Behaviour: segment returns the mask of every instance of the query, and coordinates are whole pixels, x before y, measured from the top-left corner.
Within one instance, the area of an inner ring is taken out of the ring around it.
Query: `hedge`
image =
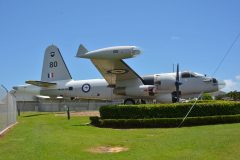
[[[182,122],[182,118],[162,118],[142,119],[100,119],[100,117],[91,117],[91,124],[100,127],[121,128],[146,128],[173,127],[178,127],[181,122]],[[216,124],[235,123],[239,123],[240,121],[240,114],[236,115],[232,115],[216,116],[196,117],[190,117],[186,118],[182,126],[192,126],[203,125]]]
[[[139,119],[162,118],[171,118],[184,117],[189,110],[193,104],[194,103],[176,103],[174,104],[153,104],[131,105],[116,105],[104,106],[100,108],[100,113],[101,119]],[[189,117],[215,116],[218,115],[233,115],[240,114],[240,102],[222,101],[214,101],[210,102],[206,102],[196,103],[196,104],[189,115]]]

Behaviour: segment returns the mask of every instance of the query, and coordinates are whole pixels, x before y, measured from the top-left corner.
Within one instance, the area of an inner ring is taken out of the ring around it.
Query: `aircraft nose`
[[[212,82],[215,84],[219,83],[218,82],[216,78],[212,78]]]
[[[134,47],[132,50],[132,54],[135,56],[139,55],[141,52],[141,51],[138,47]]]
[[[219,90],[223,89],[226,85],[227,84],[223,81],[221,79],[218,83],[218,86]]]
[[[225,83],[225,82],[221,80],[217,80],[216,78],[212,78],[212,80],[213,84],[217,86],[218,88],[218,90],[220,90],[224,88],[226,84]]]
[[[18,90],[20,88],[16,86],[11,87],[15,90]]]

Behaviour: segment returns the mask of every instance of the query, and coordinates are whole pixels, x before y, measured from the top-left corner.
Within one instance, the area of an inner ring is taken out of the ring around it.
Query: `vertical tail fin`
[[[72,79],[72,78],[67,67],[59,50],[56,46],[52,45],[48,47],[47,47],[45,51],[44,60],[43,64],[41,81],[49,82],[53,81],[62,80],[67,80]]]
[[[80,57],[84,55],[84,54],[88,52],[88,51],[81,43],[78,49],[78,51],[76,57]]]

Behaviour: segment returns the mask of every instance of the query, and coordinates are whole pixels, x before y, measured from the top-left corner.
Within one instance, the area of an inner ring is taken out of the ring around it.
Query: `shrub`
[[[208,93],[204,93],[201,98],[203,100],[213,100],[212,96]]]
[[[99,119],[100,121],[100,117],[96,116],[89,117],[90,120],[92,125],[98,126],[100,122]]]
[[[182,118],[162,118],[142,119],[99,119],[98,117],[98,121],[97,126],[103,127],[120,128],[150,128],[169,127],[178,127],[182,120]],[[197,117],[190,117],[186,118],[186,119],[182,126],[189,126],[204,125],[215,124],[234,123],[239,123],[240,121],[240,115],[226,115],[222,116],[217,116]],[[90,118],[91,120],[95,119],[96,120],[95,118]]]
[[[184,117],[189,110],[193,104],[194,103],[176,103],[174,104],[153,104],[131,105],[124,105],[104,106],[100,108],[100,111],[101,119],[139,119],[162,118],[171,118]],[[196,103],[196,104],[189,115],[189,117],[214,116],[217,115],[231,115],[240,114],[240,103],[238,102],[220,101],[213,101],[211,102],[207,101],[209,102]]]

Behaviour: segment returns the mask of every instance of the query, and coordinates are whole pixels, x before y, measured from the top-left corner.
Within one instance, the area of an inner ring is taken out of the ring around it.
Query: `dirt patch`
[[[121,152],[126,151],[129,149],[125,147],[115,146],[100,146],[98,147],[92,148],[89,150],[87,151],[94,153],[117,153]]]
[[[73,116],[100,116],[99,111],[85,111],[81,112],[70,112],[70,115]],[[65,113],[59,113],[55,114],[55,116],[67,116],[67,114]]]

